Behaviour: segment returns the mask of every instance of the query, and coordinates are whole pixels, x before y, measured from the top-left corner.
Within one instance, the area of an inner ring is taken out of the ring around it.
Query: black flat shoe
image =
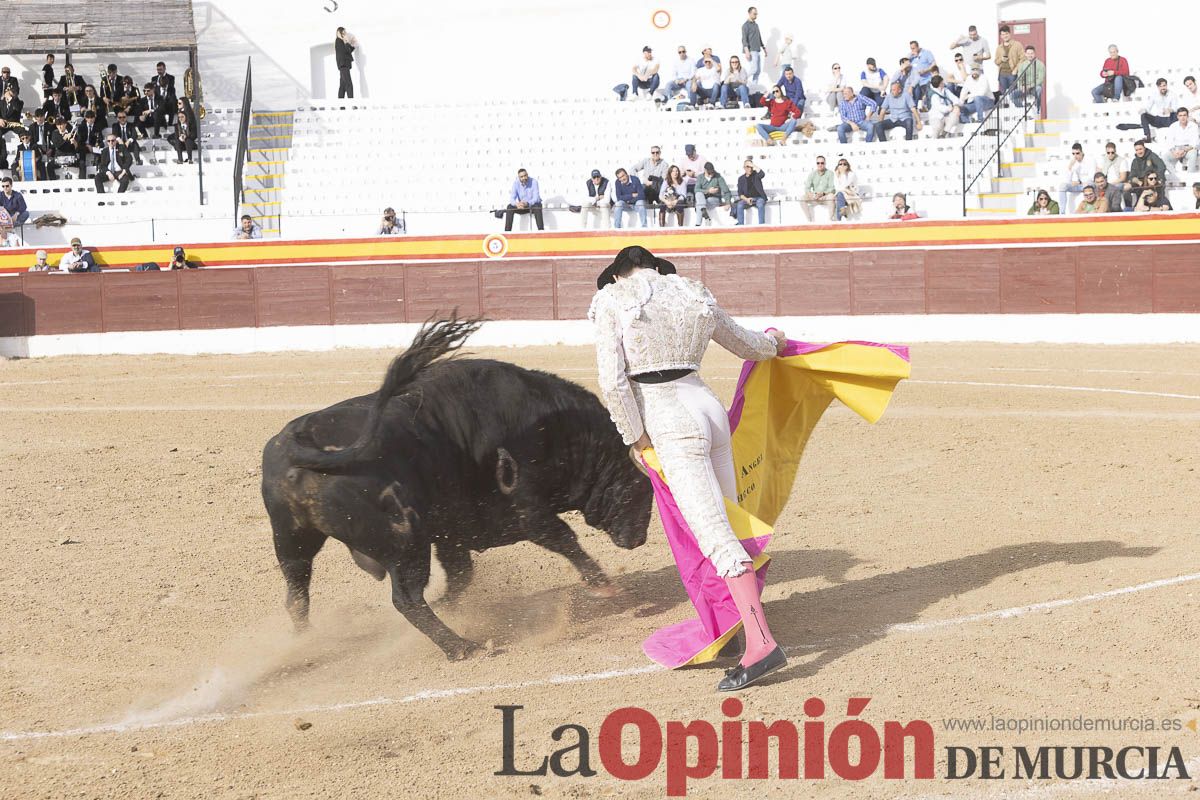
[[[748,666],[739,665],[726,671],[726,677],[721,680],[717,687],[717,691],[736,691],[744,688],[787,665],[787,659],[782,648],[777,645],[775,649],[758,661]]]

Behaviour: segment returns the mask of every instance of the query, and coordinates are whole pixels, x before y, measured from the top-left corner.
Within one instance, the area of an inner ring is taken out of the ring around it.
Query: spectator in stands
[[[43,101],[50,99],[52,90],[57,86],[54,73],[55,55],[52,53],[48,53],[42,68],[42,91]]]
[[[893,213],[887,218],[891,220],[908,221],[918,219],[920,215],[908,204],[905,193],[896,193],[893,197]]]
[[[834,63],[831,68],[831,77],[825,89],[825,99],[831,111],[837,111],[843,95],[842,89],[848,86],[846,79],[843,77],[840,64]]]
[[[1036,55],[1036,47],[1027,44],[1024,51],[1024,60],[1020,66],[1016,81],[1013,87],[1013,95],[1017,103],[1025,103],[1025,94],[1032,93],[1034,97],[1032,106],[1036,109],[1041,109],[1046,74],[1045,65]]]
[[[181,246],[176,246],[173,251],[173,257],[169,268],[173,270],[184,269],[195,269],[199,266],[197,263],[187,259],[185,249]]]
[[[696,67],[688,55],[686,46],[680,45],[677,49],[678,61],[673,64],[672,72],[664,93],[668,101],[675,99],[682,93],[687,95],[690,103],[692,80],[695,74]]]
[[[701,67],[696,70],[691,83],[689,99],[692,106],[698,108],[703,103],[705,107],[711,108],[719,99],[720,91],[720,69],[713,60],[711,56],[705,56]]]
[[[104,125],[99,122],[95,111],[89,109],[83,112],[83,119],[79,124],[76,131],[77,154],[79,158],[80,178],[86,177],[89,160],[93,166],[99,163],[99,150],[103,140]]]
[[[177,121],[175,130],[171,138],[171,143],[177,154],[177,164],[184,163],[183,155],[186,150],[187,155],[186,163],[193,163],[193,153],[196,147],[196,130],[189,120],[186,112],[180,110],[176,116]]]
[[[961,97],[964,84],[969,80],[969,73],[964,64],[964,58],[962,52],[954,55],[954,66],[949,70],[947,75],[943,76],[947,90],[952,93],[957,97]]]
[[[0,248],[17,248],[25,246],[21,236],[11,224],[6,212],[0,211]]]
[[[837,222],[848,218],[852,214],[857,214],[861,209],[861,199],[857,183],[857,178],[846,158],[840,158],[834,172],[834,180],[835,198],[834,215]]]
[[[55,120],[56,129],[51,137],[53,152],[50,169],[62,164],[69,165],[79,164],[79,148],[76,141],[77,133],[75,129],[69,128],[67,118],[60,117]],[[82,174],[82,164],[80,170]]]
[[[623,217],[625,212],[631,209],[636,209],[642,229],[647,226],[647,205],[643,185],[636,176],[630,176],[625,169],[619,168],[616,172],[617,183],[615,188],[614,219],[614,227],[620,230],[623,226]]]
[[[19,144],[11,166],[14,178],[20,179],[24,178],[21,168],[22,153],[28,151],[34,153],[34,160],[36,172],[33,178],[35,180],[47,180],[46,165],[43,161],[38,148],[33,142],[30,130],[26,130],[21,133]],[[30,129],[35,128],[36,123],[30,125]]]
[[[53,158],[53,152],[52,135],[54,131],[54,126],[52,120],[47,118],[45,110],[40,107],[34,110],[34,122],[26,128],[32,144],[38,155],[38,163],[39,179],[54,179],[56,170]]]
[[[542,204],[538,182],[528,174],[527,169],[519,168],[517,177],[511,187],[508,204],[505,213],[505,232],[512,231],[514,214],[532,214],[538,230],[544,230]]]
[[[912,98],[914,87],[917,81],[917,73],[912,69],[910,57],[902,57],[899,62],[899,66],[897,72],[892,77],[892,83],[899,82],[904,92]],[[890,84],[885,89],[881,106],[890,93]]]
[[[1094,176],[1094,184],[1098,195],[1104,199],[1105,205],[1104,211],[1110,213],[1123,211],[1123,189],[1118,185],[1109,184],[1106,174],[1102,171],[1097,171]]]
[[[154,88],[156,100],[160,106],[165,106],[163,126],[173,123],[175,113],[176,101],[175,80],[174,76],[166,72],[165,63],[160,61],[156,65],[156,74],[152,81]]]
[[[172,120],[174,120],[176,115],[181,112],[185,114],[190,127],[198,132],[199,128],[198,119],[188,99],[184,97],[177,99],[175,108],[172,113]]]
[[[1176,111],[1177,105],[1174,98],[1170,97],[1167,79],[1159,77],[1156,81],[1156,91],[1150,94],[1143,107],[1139,123],[1120,123],[1116,127],[1121,130],[1134,130],[1141,126],[1146,142],[1154,141],[1154,134],[1151,129],[1152,127],[1157,129],[1168,128],[1176,121]]]
[[[678,166],[673,165],[668,168],[666,180],[660,193],[659,226],[666,227],[666,219],[668,212],[676,216],[677,226],[683,226],[685,210],[691,195],[688,191],[684,177]]]
[[[1071,155],[1062,170],[1062,181],[1059,187],[1059,207],[1068,209],[1067,194],[1081,193],[1089,181],[1089,177],[1093,174],[1085,163],[1082,145],[1076,141],[1071,147]]]
[[[961,116],[962,108],[956,96],[947,89],[942,76],[938,75],[931,80],[929,91],[929,109],[928,118],[932,138],[943,138],[949,135],[958,135],[961,124]]]
[[[13,225],[22,225],[28,220],[29,214],[25,200],[21,192],[14,191],[11,177],[0,178],[0,205],[8,214]]]
[[[68,62],[64,67],[64,74],[59,80],[58,87],[62,90],[64,97],[69,99],[73,97],[81,96],[85,87],[86,83],[82,77],[76,75],[72,64]]]
[[[232,239],[237,240],[256,240],[262,238],[262,231],[260,226],[255,223],[252,217],[248,214],[243,214],[240,218],[238,227],[234,230]],[[384,226],[382,224],[378,234],[383,235],[402,232],[399,230],[385,231],[384,228],[387,223],[388,212],[390,212],[394,222],[394,213],[390,208],[385,210]]]
[[[660,84],[659,67],[659,62],[654,58],[652,48],[646,45],[642,51],[642,59],[633,66],[630,87],[631,94],[635,97],[641,92],[645,93],[645,98],[650,99],[658,88]],[[621,100],[626,99],[623,94]]]
[[[339,74],[339,80],[338,99],[354,98],[354,90],[351,73],[355,43],[344,27],[337,27],[334,45],[335,61]]]
[[[887,73],[877,67],[875,59],[871,57],[866,59],[866,67],[860,74],[861,87],[858,93],[869,98],[877,104],[882,101],[887,85]]]
[[[775,65],[780,68],[780,75],[782,75],[783,70],[799,62],[799,46],[795,44],[791,33],[784,34],[784,43],[777,54],[775,61]]]
[[[22,116],[23,102],[15,95],[12,85],[5,85],[0,96],[0,161],[3,165],[7,165],[7,139],[10,133],[19,141],[19,131],[23,126],[21,122]]]
[[[1046,190],[1042,189],[1036,193],[1035,200],[1028,211],[1028,215],[1058,215],[1061,213],[1059,204],[1051,199],[1049,194]]]
[[[1100,74],[1105,82],[1092,90],[1092,96],[1095,103],[1103,103],[1106,98],[1111,102],[1115,102],[1123,97],[1126,83],[1130,75],[1129,65],[1126,59],[1120,55],[1116,44],[1111,44],[1108,48],[1108,57],[1104,62]]]
[[[693,193],[696,181],[703,172],[704,159],[697,151],[694,144],[685,144],[684,153],[678,162],[684,177],[689,196]]]
[[[118,74],[118,68],[116,64],[108,64],[105,76],[100,80],[99,95],[111,112],[122,95],[125,79]]]
[[[965,56],[969,61],[971,66],[978,65],[982,67],[984,62],[992,58],[990,47],[986,39],[980,36],[975,25],[970,25],[967,35],[959,37],[950,45],[951,49],[961,48],[961,52],[956,54],[956,60],[960,60],[957,56]]]
[[[765,224],[765,209],[768,197],[762,182],[765,173],[756,167],[753,161],[748,158],[743,165],[743,174],[738,178],[737,189],[738,198],[733,206],[738,225],[744,225],[746,209],[753,206],[757,208],[759,225]]]
[[[1197,170],[1197,154],[1200,147],[1200,125],[1191,121],[1188,109],[1181,106],[1177,111],[1177,121],[1168,128],[1163,140],[1165,165],[1169,170],[1176,171],[1181,164],[1184,170],[1193,171]]]
[[[57,268],[48,263],[48,255],[47,251],[43,249],[39,249],[35,255],[35,264],[28,269],[29,272],[40,272],[57,271]]]
[[[99,96],[94,86],[89,83],[85,88],[84,93],[83,110],[91,110],[94,114],[97,123],[103,128],[108,126],[108,109],[107,105]]]
[[[1138,201],[1133,210],[1137,212],[1151,212],[1172,211],[1173,208],[1167,195],[1166,188],[1160,174],[1152,171],[1145,175],[1145,188],[1140,194]]]
[[[905,140],[914,140],[916,131],[921,130],[922,124],[913,99],[910,95],[904,92],[899,81],[893,81],[890,92],[880,107],[879,113],[878,138],[882,141],[887,141],[889,132],[893,128],[900,127],[905,130]]]
[[[756,82],[761,74],[763,61],[767,53],[757,21],[758,11],[754,6],[748,8],[748,19],[742,24],[741,35],[741,42],[745,59],[751,76],[751,80]]]
[[[784,74],[777,83],[776,85],[783,90],[784,96],[794,104],[802,114],[804,109],[806,98],[802,83],[795,74],[793,69],[785,69]]]
[[[130,106],[137,126],[144,138],[149,138],[151,126],[153,129],[153,138],[160,138],[161,127],[166,124],[163,119],[164,109],[161,108],[155,92],[154,83],[146,83],[143,88],[143,97],[135,103]]]
[[[70,272],[101,272],[100,268],[96,263],[90,251],[84,249],[79,237],[71,238],[71,248],[60,260],[59,269]]]
[[[131,171],[133,159],[128,150],[121,146],[116,135],[110,132],[106,140],[106,146],[98,155],[97,171],[95,177],[95,184],[97,193],[103,194],[105,183],[110,180],[118,182],[118,193],[126,192],[130,182],[134,177]]]
[[[773,145],[775,141],[770,134],[776,131],[782,131],[784,135],[780,141],[780,145],[786,145],[787,138],[795,130],[803,110],[799,108],[790,100],[785,97],[783,87],[775,86],[772,90],[771,95],[762,99],[761,104],[768,107],[769,123],[761,123],[757,125],[757,131],[768,145]]]
[[[645,193],[646,200],[648,204],[658,203],[660,190],[670,164],[661,157],[661,146],[655,145],[650,148],[650,156],[634,166],[633,171],[641,180]]]
[[[1195,112],[1200,111],[1200,89],[1197,88],[1196,78],[1190,75],[1185,77],[1183,82],[1184,90],[1180,92],[1175,105],[1187,108],[1192,116],[1196,116]]]
[[[705,162],[703,174],[697,178],[695,192],[696,226],[700,226],[705,218],[717,224],[720,215],[713,216],[718,208],[730,205],[731,199],[731,192],[724,178],[715,169],[714,165],[710,162]]]
[[[999,34],[1001,41],[996,50],[995,60],[998,70],[999,91],[1002,97],[1007,96],[1019,72],[1019,67],[1024,55],[1024,49],[1020,42],[1012,37],[1010,26],[1002,25],[999,30]]]
[[[608,214],[612,205],[608,179],[604,178],[599,169],[592,169],[589,179],[585,183],[586,195],[581,195],[579,207],[581,229],[587,230],[589,218],[594,215],[598,223],[593,227],[606,227]]]
[[[917,40],[910,41],[911,65],[912,70],[915,74],[915,82],[913,89],[912,98],[917,106],[921,106],[935,66],[935,58],[931,51],[920,46]]]
[[[1097,193],[1097,187],[1090,184],[1084,187],[1081,200],[1075,209],[1075,213],[1080,214],[1107,213],[1108,209],[1106,199]]]
[[[1146,177],[1151,173],[1159,176],[1166,175],[1166,167],[1161,158],[1147,147],[1147,140],[1140,140],[1134,144],[1134,158],[1130,163],[1128,188],[1125,193],[1124,201],[1125,207],[1134,207],[1141,193],[1146,186]]]
[[[809,222],[813,222],[813,206],[818,205],[827,206],[832,220],[834,213],[835,191],[835,182],[833,178],[833,173],[827,170],[825,156],[818,156],[816,160],[816,169],[810,173],[805,182],[805,193],[803,198],[802,207]]]
[[[117,138],[119,143],[132,155],[139,166],[143,164],[141,149],[136,128],[133,123],[129,122],[127,112],[123,109],[116,112],[116,122],[112,128],[112,132]]]
[[[51,96],[44,101],[42,108],[48,120],[52,125],[54,120],[61,118],[70,119],[72,113],[65,97],[62,89],[56,86],[51,91]]]
[[[1126,159],[1118,155],[1115,143],[1110,141],[1105,144],[1105,153],[1097,161],[1095,169],[1105,174],[1109,184],[1123,191],[1128,188],[1126,184],[1128,177],[1128,163]]]
[[[878,109],[877,104],[868,96],[864,94],[855,94],[852,88],[848,86],[844,86],[841,91],[841,99],[839,103],[839,113],[841,121],[837,129],[838,141],[843,144],[848,143],[851,132],[861,130],[865,132],[865,142],[874,142],[876,131],[876,122],[871,118]]]
[[[961,101],[960,122],[965,123],[969,122],[973,113],[977,122],[981,123],[994,106],[994,94],[990,83],[980,67],[971,67],[971,78],[964,85],[960,97]]]
[[[12,76],[10,68],[7,65],[2,68],[0,68],[0,92],[8,88],[12,89],[14,96],[19,96],[20,92],[19,80]]]
[[[725,79],[721,86],[719,102],[722,107],[729,107],[731,102],[730,95],[736,93],[740,107],[746,108],[750,106],[749,77],[742,65],[739,56],[733,55],[729,57],[729,64]]]
[[[698,69],[702,67],[707,57],[713,61],[719,77],[722,73],[722,64],[718,56],[713,55],[712,47],[704,47],[701,52],[701,56],[695,63],[695,67]]]
[[[122,83],[117,96],[113,101],[109,103],[110,111],[115,113],[116,110],[128,110],[135,103],[139,100],[140,96],[137,88],[133,80],[132,76],[127,75],[122,77]]]

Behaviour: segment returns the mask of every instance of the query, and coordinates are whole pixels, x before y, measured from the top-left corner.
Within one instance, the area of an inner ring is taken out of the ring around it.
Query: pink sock
[[[743,622],[743,629],[746,641],[746,649],[741,661],[742,666],[748,666],[760,660],[772,651],[777,645],[767,624],[759,593],[756,575],[751,564],[746,561],[747,570],[738,577],[724,578]]]

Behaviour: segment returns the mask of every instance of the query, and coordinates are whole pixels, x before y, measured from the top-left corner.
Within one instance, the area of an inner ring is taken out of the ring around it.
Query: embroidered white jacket
[[[596,328],[598,379],[602,398],[625,443],[632,444],[644,434],[644,426],[629,376],[653,371],[679,369],[698,370],[709,341],[713,340],[737,356],[751,360],[765,360],[776,356],[776,339],[765,333],[753,332],[737,324],[716,302],[709,290],[697,281],[675,275],[662,275],[651,269],[637,269],[628,277],[608,285],[594,296],[588,315]]]

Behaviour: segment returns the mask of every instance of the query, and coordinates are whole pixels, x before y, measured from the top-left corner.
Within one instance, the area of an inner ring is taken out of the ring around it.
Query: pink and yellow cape
[[[861,342],[842,342],[825,345],[791,341],[780,358],[744,364],[729,412],[739,502],[725,501],[731,525],[753,560],[761,592],[770,558],[765,551],[776,521],[788,499],[805,444],[824,411],[835,398],[872,423],[882,417],[897,383],[911,374],[908,347]],[[643,651],[656,663],[672,668],[711,661],[742,625],[725,583],[702,553],[677,507],[653,449],[643,451],[668,541],[697,617],[658,630],[643,642]]]

